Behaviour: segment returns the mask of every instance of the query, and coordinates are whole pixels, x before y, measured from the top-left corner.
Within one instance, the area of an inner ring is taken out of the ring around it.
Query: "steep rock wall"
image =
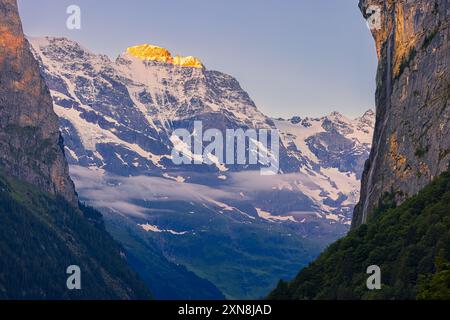
[[[53,110],[52,101],[49,91],[39,73],[39,67],[32,54],[23,33],[16,0],[0,0],[0,169],[7,174],[29,182],[43,190],[52,194],[60,194],[73,204],[78,204],[73,183],[69,177],[68,168],[63,152],[62,141],[58,126],[58,119]]]
[[[355,210],[353,220],[353,228],[365,223],[371,218],[375,208],[381,204],[386,194],[394,195],[395,202],[400,204],[408,197],[414,195],[441,173],[448,169],[450,157],[450,106],[449,102],[450,90],[450,53],[449,36],[450,0],[360,0],[360,7],[363,14],[368,19],[373,12],[379,12],[380,28],[373,29],[379,60],[376,97],[377,111],[377,118],[372,151],[364,171],[360,201]]]

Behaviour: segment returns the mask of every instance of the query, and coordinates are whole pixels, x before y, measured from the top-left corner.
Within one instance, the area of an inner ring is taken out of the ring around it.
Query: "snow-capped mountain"
[[[320,119],[296,118],[287,121],[270,119],[258,111],[253,101],[233,77],[216,71],[210,71],[203,67],[184,67],[167,62],[170,56],[167,51],[156,53],[156,57],[164,56],[165,61],[144,60],[136,52],[141,46],[131,48],[114,61],[105,56],[92,53],[75,42],[62,38],[39,38],[31,41],[54,99],[55,110],[61,119],[61,126],[65,140],[67,157],[72,165],[101,169],[120,176],[150,175],[183,182],[200,182],[198,176],[191,173],[207,172],[209,176],[216,176],[216,183],[220,183],[228,177],[227,172],[256,169],[250,166],[243,167],[209,166],[175,166],[170,159],[174,145],[170,138],[173,131],[178,128],[192,128],[194,120],[202,120],[206,129],[215,128],[223,130],[237,128],[278,128],[282,136],[280,164],[283,173],[302,173],[316,181],[322,196],[311,197],[325,212],[330,213],[338,207],[324,208],[322,200],[338,201],[341,190],[351,197],[349,204],[356,202],[359,180],[370,146],[374,123],[374,112],[368,111],[361,118],[350,120],[336,112]]]
[[[193,126],[193,119],[205,122],[205,130],[210,127],[220,129],[269,127],[268,118],[259,112],[251,99],[235,79],[222,73],[201,68],[180,67],[169,63],[140,59],[127,52],[122,55],[113,63],[106,56],[94,54],[70,40],[59,38],[30,39],[42,65],[42,71],[54,96],[55,108],[63,123],[62,127],[66,138],[66,146],[71,162],[86,166],[95,166],[120,175],[127,174],[159,174],[168,166],[172,166],[170,156],[173,145],[170,140],[171,132],[176,128]]]
[[[92,53],[75,42],[62,38],[38,38],[30,41],[54,100],[54,108],[59,117],[71,173],[81,197],[104,212],[112,234],[123,242],[124,227],[135,237],[143,239],[152,238],[168,258],[211,281],[230,298],[260,298],[281,276],[290,277],[319,252],[322,247],[347,231],[353,207],[358,200],[361,174],[370,149],[375,119],[374,111],[367,111],[361,118],[349,119],[336,112],[321,118],[272,119],[261,113],[250,97],[233,77],[217,71],[208,70],[196,57],[174,57],[165,49],[148,45],[131,47],[114,61],[106,56]],[[181,147],[171,137],[175,129],[185,128],[192,132],[194,121],[202,121],[205,130],[215,128],[224,132],[228,129],[274,129],[280,132],[280,174],[268,177],[261,176],[256,165],[226,165],[213,160],[211,165],[175,165],[172,161],[172,149]],[[242,286],[242,277],[238,272],[240,265],[243,270],[260,270],[247,275],[248,287]],[[232,255],[239,265],[232,268],[226,262]],[[210,253],[199,256],[196,250]]]
[[[302,164],[298,172],[307,176],[313,181],[312,185],[296,181],[297,191],[309,196],[320,207],[319,214],[324,213],[326,218],[348,224],[348,219],[353,209],[354,204],[358,201],[361,175],[364,168],[364,164],[369,154],[375,121],[375,113],[371,110],[367,110],[363,116],[355,119],[350,119],[337,112],[321,118],[305,118],[295,117],[289,120],[274,120],[275,125],[281,134],[281,140],[286,147],[289,157],[296,159]]]
[[[354,172],[360,180],[364,164],[371,146],[375,119],[375,112],[369,109],[362,117],[354,119],[349,119],[337,112],[334,112],[328,116],[321,118],[307,118],[303,119],[296,117],[289,121],[275,120],[275,125],[283,133],[283,142],[289,148],[289,153],[299,159],[306,159],[310,169],[317,165],[324,168],[335,168],[342,172]]]

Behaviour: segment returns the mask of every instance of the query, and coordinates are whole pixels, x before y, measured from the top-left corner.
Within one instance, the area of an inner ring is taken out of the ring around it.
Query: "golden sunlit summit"
[[[203,64],[198,58],[191,56],[177,56],[173,57],[170,52],[166,49],[161,47],[145,44],[145,45],[134,46],[127,49],[127,53],[137,58],[144,60],[148,60],[172,64],[177,66],[195,68],[203,68]]]

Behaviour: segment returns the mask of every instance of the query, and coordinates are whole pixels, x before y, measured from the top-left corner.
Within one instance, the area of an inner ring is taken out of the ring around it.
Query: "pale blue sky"
[[[368,109],[374,107],[376,56],[373,40],[357,6],[359,0],[152,0],[18,0],[25,31],[30,36],[64,36],[77,41],[97,53],[103,53],[115,58],[129,46],[148,43],[165,47],[174,54],[193,55],[200,58],[208,69],[218,70],[234,76],[249,93],[263,112],[273,117],[310,116],[320,116],[336,110],[349,116],[358,116]],[[66,8],[73,3],[82,8],[82,29],[74,31],[66,29]]]

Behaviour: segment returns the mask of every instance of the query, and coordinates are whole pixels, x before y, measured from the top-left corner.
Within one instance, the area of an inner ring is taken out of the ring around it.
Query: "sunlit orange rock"
[[[177,66],[195,68],[203,68],[202,62],[198,59],[192,56],[179,56],[173,57],[167,49],[153,45],[145,44],[131,47],[127,49],[127,53],[135,57],[143,60],[147,60],[160,62],[172,64]]]

